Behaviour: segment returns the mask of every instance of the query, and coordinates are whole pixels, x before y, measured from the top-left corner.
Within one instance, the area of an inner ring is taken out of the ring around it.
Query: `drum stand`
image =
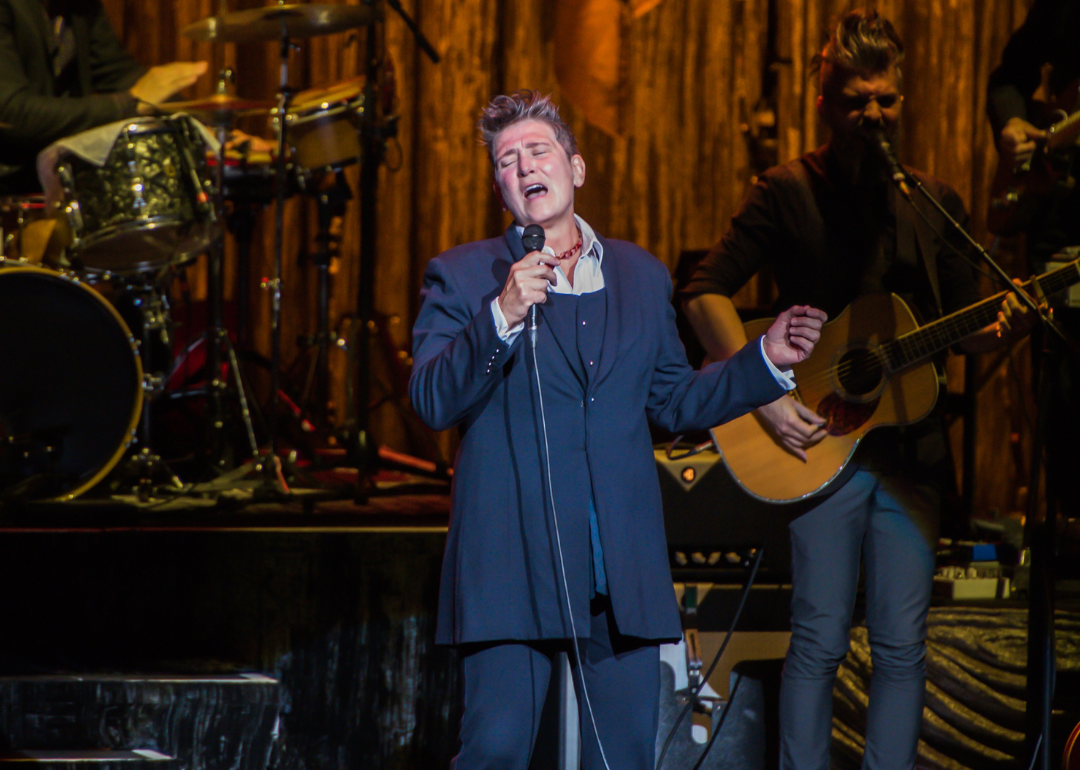
[[[316,197],[318,228],[315,240],[317,247],[312,259],[317,271],[317,329],[315,335],[305,335],[300,338],[300,345],[311,357],[302,393],[298,405],[300,412],[311,414],[316,425],[329,425],[328,405],[330,400],[329,385],[329,349],[337,344],[337,336],[330,331],[329,321],[330,307],[330,268],[333,257],[337,255],[337,247],[340,237],[333,232],[333,223],[344,215],[346,204],[353,196],[342,170],[338,169],[325,177],[323,186],[311,193]],[[330,184],[324,182],[332,178]]]
[[[226,145],[231,121],[225,118],[214,124],[219,144],[216,170],[214,207],[219,221],[219,231],[208,253],[208,301],[210,316],[207,331],[207,355],[209,410],[209,445],[214,468],[219,474],[224,473],[228,464],[226,448],[227,442],[225,434],[226,423],[222,393],[229,385],[221,377],[223,349],[228,360],[228,369],[232,371],[241,418],[252,458],[256,460],[256,470],[263,470],[258,462],[259,452],[246,393],[246,386],[228,330],[224,327],[224,279],[223,275],[226,214],[224,197],[225,183]],[[232,78],[232,70],[227,68],[221,74],[218,83],[218,93],[225,93],[227,81]],[[250,230],[247,243],[240,245],[245,250],[250,247]]]
[[[153,490],[165,485],[174,493],[184,488],[182,481],[152,448],[151,406],[156,397],[162,392],[165,378],[155,365],[153,354],[155,332],[167,348],[169,344],[169,310],[164,297],[152,281],[144,284],[130,284],[124,288],[124,293],[132,297],[132,302],[139,314],[139,325],[141,332],[139,351],[143,374],[143,397],[137,442],[142,447],[128,459],[124,469],[128,480],[114,486],[114,491],[127,488],[142,502],[150,502],[154,497]]]
[[[230,364],[236,374],[238,391],[253,459],[232,471],[224,474],[215,482],[199,486],[206,491],[219,490],[233,484],[251,471],[257,473],[258,481],[252,491],[255,496],[279,496],[290,492],[282,472],[283,464],[277,452],[281,379],[281,327],[284,230],[284,208],[288,193],[286,150],[286,119],[291,98],[291,90],[288,84],[288,58],[292,46],[288,27],[282,22],[279,51],[280,63],[280,81],[276,112],[279,123],[279,138],[277,151],[276,196],[274,252],[274,276],[262,284],[271,294],[271,359],[270,363],[271,387],[269,410],[267,417],[268,448],[265,454],[260,453],[257,446],[235,353],[230,344],[228,349]],[[217,263],[210,273],[216,277],[216,302],[222,302],[221,269],[223,253],[223,238],[221,244],[217,249]],[[224,170],[224,139],[218,162],[218,198],[223,210]],[[219,340],[228,343],[227,336],[220,327],[220,303],[214,312],[216,333]],[[212,419],[212,428],[218,430],[222,425]]]

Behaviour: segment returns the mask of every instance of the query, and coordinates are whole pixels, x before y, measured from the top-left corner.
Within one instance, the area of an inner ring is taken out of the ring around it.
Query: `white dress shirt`
[[[601,266],[603,258],[603,246],[597,238],[593,229],[579,216],[575,214],[575,219],[582,236],[581,253],[574,271],[575,277],[572,285],[559,264],[553,267],[558,282],[554,285],[548,285],[547,291],[560,294],[581,295],[598,291],[605,287]],[[492,301],[490,306],[498,336],[509,346],[525,328],[524,320],[510,328],[496,297]],[[761,354],[766,364],[776,380],[785,390],[793,390],[795,386],[792,370],[781,371],[765,356],[763,345],[765,339],[761,337],[760,346]],[[546,243],[543,252],[555,257],[554,252]],[[517,226],[519,235],[524,231],[524,226]]]

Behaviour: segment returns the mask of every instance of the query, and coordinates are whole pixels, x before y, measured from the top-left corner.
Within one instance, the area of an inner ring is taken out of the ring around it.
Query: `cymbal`
[[[158,109],[169,114],[182,112],[189,114],[208,125],[229,125],[237,118],[267,113],[277,106],[274,101],[245,99],[227,94],[214,94],[205,98],[187,101],[166,102],[158,105]]]
[[[209,17],[189,25],[181,30],[181,34],[196,41],[231,42],[237,43],[280,40],[284,28],[290,38],[295,39],[334,33],[366,25],[376,20],[376,14],[372,7],[312,3],[302,4],[277,5],[228,13],[221,16]]]

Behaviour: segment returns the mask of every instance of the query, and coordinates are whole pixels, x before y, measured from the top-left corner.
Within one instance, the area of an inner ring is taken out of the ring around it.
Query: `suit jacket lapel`
[[[600,348],[600,358],[595,376],[590,378],[589,385],[590,390],[599,382],[603,381],[613,368],[616,361],[620,339],[620,330],[619,315],[621,311],[623,290],[620,264],[611,244],[597,234],[597,238],[603,249],[603,257],[601,265],[606,294],[605,306],[605,323],[602,342]]]

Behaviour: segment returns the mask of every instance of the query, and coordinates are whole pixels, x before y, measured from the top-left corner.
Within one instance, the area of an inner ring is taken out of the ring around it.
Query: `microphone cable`
[[[755,579],[776,517],[774,515],[770,520],[761,544],[757,549],[747,581],[742,591],[736,611],[719,649],[706,672],[702,676],[700,682],[689,695],[686,704],[668,734],[656,763],[655,770],[661,770],[664,760],[679,727],[690,712],[719,662],[731,639],[744,608]],[[727,714],[734,692],[731,692],[726,702],[719,721],[712,729],[712,733],[693,769],[698,770],[716,740]]]
[[[545,458],[544,467],[555,533],[561,578],[572,635],[571,643],[582,691],[605,770],[611,770],[597,727],[593,710],[585,681],[569,590],[553,491],[548,435],[536,349],[537,339],[537,323],[536,304],[530,308],[530,324],[528,330],[540,409]]]

